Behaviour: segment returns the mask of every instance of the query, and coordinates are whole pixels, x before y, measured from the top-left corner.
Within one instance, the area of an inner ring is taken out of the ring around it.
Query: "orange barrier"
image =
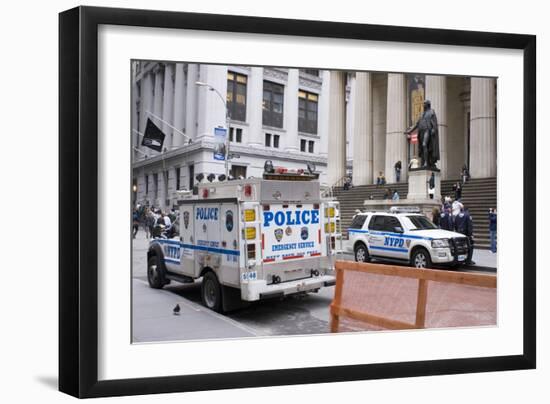
[[[330,307],[331,319],[331,332],[339,332],[341,319],[346,318],[369,324],[377,328],[398,330],[426,328],[426,322],[428,295],[428,284],[433,281],[437,291],[431,313],[435,315],[445,312],[448,321],[439,322],[437,326],[456,325],[448,319],[452,316],[461,317],[459,325],[472,326],[496,323],[496,290],[497,282],[496,275],[416,268],[347,261],[337,261],[335,265],[336,273],[335,295]],[[386,301],[383,308],[391,307],[389,311],[403,317],[411,317],[414,321],[405,321],[376,314],[354,306],[365,306],[365,302],[357,303],[363,298],[370,298],[372,304],[374,293],[364,293],[365,289],[360,283],[377,288],[376,299]],[[448,306],[453,299],[460,304],[460,308],[466,306],[468,314],[460,313],[460,309],[449,309]],[[348,277],[347,285],[352,291],[346,296],[344,289]],[[392,289],[393,294],[378,290],[383,288]],[[461,285],[457,289],[445,286],[449,284]],[[493,289],[488,294],[486,290],[480,290],[475,288],[484,288]],[[411,308],[414,299],[416,302],[416,309]],[[363,280],[358,279],[357,275],[361,277],[367,277]],[[479,313],[471,314],[477,309]],[[477,321],[479,316],[483,321]],[[419,281],[415,285],[414,280]]]

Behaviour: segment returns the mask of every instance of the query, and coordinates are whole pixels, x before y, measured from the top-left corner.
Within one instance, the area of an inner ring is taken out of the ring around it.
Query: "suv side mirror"
[[[394,227],[394,232],[399,233],[404,233],[404,231],[402,227],[398,226]]]

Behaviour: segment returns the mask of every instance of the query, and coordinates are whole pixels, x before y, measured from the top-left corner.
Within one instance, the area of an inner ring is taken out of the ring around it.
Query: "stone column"
[[[141,111],[140,113],[139,132],[143,135],[145,131],[147,120],[149,116],[148,111],[153,111],[153,73],[149,72],[142,77],[141,82],[141,96],[140,107]],[[142,147],[140,146],[141,150],[149,155],[152,155],[153,150],[146,147]],[[142,141],[144,136],[140,136],[139,145]],[[144,154],[139,153],[143,158]]]
[[[328,136],[329,134],[328,165],[328,182],[331,186],[344,177],[346,170],[346,157],[345,153],[346,149],[346,124],[345,120],[346,112],[345,89],[346,77],[346,72],[338,71],[331,71],[330,76],[329,127]]]
[[[364,72],[357,72],[356,74],[354,99],[355,101],[353,105],[354,109],[353,118],[354,118],[353,129],[353,185],[367,185],[373,183],[373,152],[372,143],[373,139],[372,134],[372,99],[371,74]]]
[[[407,128],[406,117],[406,110],[407,106],[406,97],[406,82],[404,74],[388,74],[387,97],[386,142],[385,174],[387,183],[392,183],[396,182],[394,165],[398,161],[402,161],[402,166],[400,182],[407,182],[407,169],[408,165],[407,156],[407,139],[404,133]]]
[[[320,139],[320,146],[319,155],[322,157],[327,158],[328,154],[329,123],[330,109],[330,71],[326,70],[321,71],[322,82],[321,93],[319,99],[318,128],[318,132]]]
[[[153,113],[156,117],[151,116],[151,120],[161,129],[163,128],[163,124],[157,117],[162,117],[163,115],[162,111],[163,105],[163,88],[164,74],[163,70],[159,67],[155,74],[154,96],[153,105]],[[160,154],[156,151],[150,149],[151,153],[154,155]]]
[[[178,130],[187,134],[185,131],[186,99],[185,75],[184,64],[178,62],[175,66],[174,95],[174,99],[173,124]],[[186,143],[186,138],[180,134],[174,131],[173,135],[172,144],[173,148],[179,147],[185,143]]]
[[[142,154],[138,152],[133,148],[139,148],[140,138],[141,138],[137,132],[139,129],[138,114],[142,112],[137,110],[137,106],[139,87],[137,82],[134,82],[132,87],[131,104],[131,114],[132,118],[131,125],[131,146],[134,159],[139,159]]]
[[[372,106],[373,130],[373,183],[381,171],[385,170],[386,131],[387,87],[387,74],[371,74],[372,82],[373,103]]]
[[[431,107],[435,112],[438,120],[439,140],[439,145],[440,159],[437,165],[440,170],[440,175],[442,180],[448,179],[447,135],[447,80],[445,76],[436,76],[426,75],[426,94],[425,99],[431,101]]]
[[[299,101],[298,97],[299,87],[299,69],[288,69],[288,80],[284,98],[284,126],[286,130],[284,145],[284,150],[287,152],[297,152],[299,151],[298,122],[298,117]]]
[[[491,78],[471,78],[471,85],[470,143],[470,173],[473,178],[480,178],[493,177],[497,175],[496,158],[496,121],[495,110],[496,104],[495,83],[495,79]]]
[[[247,101],[247,120],[249,124],[248,145],[254,147],[261,147],[265,145],[265,142],[262,128],[263,114],[262,102],[263,100],[263,67],[252,67],[248,79],[247,94],[248,92]]]
[[[225,103],[227,91],[227,67],[219,65],[200,65],[200,81],[206,83],[220,93],[222,98],[215,92],[206,87],[202,86],[198,89],[198,124],[197,139],[202,139],[204,138],[213,139],[214,135],[214,128],[219,126],[226,127],[226,110]]]
[[[173,116],[174,114],[174,64],[166,64],[164,76],[163,108],[163,113],[162,118],[166,123],[162,122],[162,129],[166,136],[164,143],[164,149],[170,151],[172,147],[173,136],[182,136],[177,134],[173,135],[173,129],[169,125],[174,126]]]
[[[192,139],[196,138],[197,130],[197,125],[198,119],[197,115],[198,95],[198,87],[195,83],[199,80],[199,66],[196,64],[187,64],[187,80],[186,95],[185,118],[185,133]]]

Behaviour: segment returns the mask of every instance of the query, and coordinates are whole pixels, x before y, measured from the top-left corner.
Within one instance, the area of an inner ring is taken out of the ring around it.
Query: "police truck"
[[[310,165],[307,170],[293,170],[274,166],[267,160],[262,178],[226,180],[224,175],[207,177],[209,181],[202,181],[198,184],[195,195],[183,195],[179,200],[179,231],[171,238],[161,236],[151,239],[147,254],[149,286],[160,289],[171,281],[189,283],[201,278],[201,300],[206,307],[221,312],[240,307],[242,303],[281,297],[292,294],[318,291],[320,288],[335,285],[334,262],[337,254],[342,252],[342,242],[338,204],[336,200],[322,197],[318,175]]]

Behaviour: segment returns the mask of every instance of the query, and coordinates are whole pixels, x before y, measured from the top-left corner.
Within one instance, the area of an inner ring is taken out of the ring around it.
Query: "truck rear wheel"
[[[208,271],[203,277],[201,288],[201,298],[203,305],[212,310],[218,312],[222,312],[222,302],[221,287],[215,273]]]
[[[164,286],[165,282],[164,269],[160,258],[158,255],[154,255],[149,258],[148,262],[147,273],[148,282],[151,288],[160,289]]]

